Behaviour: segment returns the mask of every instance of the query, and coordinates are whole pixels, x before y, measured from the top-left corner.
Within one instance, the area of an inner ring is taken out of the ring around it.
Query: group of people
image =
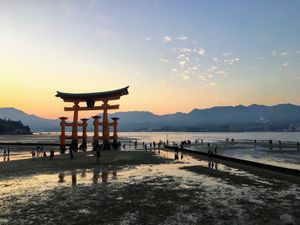
[[[8,146],[5,150],[4,148],[3,155],[3,161],[9,161],[10,159],[10,149]]]
[[[47,157],[47,154],[44,150],[43,146],[37,145],[35,150],[34,147],[31,152],[32,158],[34,159],[40,157]]]

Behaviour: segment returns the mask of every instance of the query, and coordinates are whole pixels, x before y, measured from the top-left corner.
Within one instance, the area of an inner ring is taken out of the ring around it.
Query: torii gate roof
[[[57,94],[54,96],[62,98],[65,102],[72,102],[77,101],[82,102],[97,101],[108,100],[112,100],[119,99],[121,96],[126,95],[129,93],[128,90],[129,86],[123,88],[109,91],[102,92],[86,93],[68,93],[57,91]]]

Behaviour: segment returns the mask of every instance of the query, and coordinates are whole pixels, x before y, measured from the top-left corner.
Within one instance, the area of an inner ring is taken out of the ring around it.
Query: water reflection
[[[62,171],[62,173],[59,173],[58,178],[59,178],[58,182],[61,183],[65,182],[64,177],[65,179],[65,175]]]
[[[218,163],[213,161],[214,160],[209,160],[208,165],[209,168],[213,169],[218,170]]]
[[[72,186],[75,186],[77,183],[77,172],[78,171],[74,170],[71,172],[72,180]]]
[[[97,168],[95,168],[93,172],[93,179],[92,179],[94,184],[96,184],[98,182],[99,176],[99,172]]]

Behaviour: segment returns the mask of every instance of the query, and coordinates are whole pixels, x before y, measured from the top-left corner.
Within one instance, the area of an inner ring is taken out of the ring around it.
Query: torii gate
[[[78,122],[79,111],[99,110],[103,110],[102,121],[103,122],[99,122],[100,116],[94,116],[94,126],[93,147],[97,146],[99,143],[99,139],[102,139],[103,141],[104,148],[108,149],[110,146],[110,139],[113,139],[114,143],[117,143],[118,137],[117,133],[118,121],[119,118],[112,118],[113,122],[109,124],[108,117],[108,110],[119,109],[119,105],[110,105],[107,103],[111,100],[118,100],[122,96],[128,94],[128,90],[129,86],[123,88],[115,90],[103,92],[89,93],[66,93],[57,91],[56,97],[62,98],[64,102],[72,102],[75,104],[71,107],[65,107],[63,111],[73,111],[73,122],[67,122],[67,117],[60,117],[61,123],[60,147],[61,147],[62,152],[65,148],[65,141],[67,138],[72,140],[71,141],[70,149],[74,150],[78,150],[78,139],[81,138],[82,140],[82,147],[86,148],[87,135],[86,131],[87,125],[87,119],[85,118],[81,119],[82,123]],[[72,135],[68,137],[65,134],[65,126],[72,126]],[[83,132],[82,136],[78,136],[78,126],[83,126]],[[109,126],[113,126],[114,130],[114,134],[110,137],[110,131]],[[96,101],[101,101],[104,103],[101,105],[95,106]],[[102,126],[102,136],[99,136],[99,126]],[[80,106],[79,103],[81,102],[85,102],[87,106]]]

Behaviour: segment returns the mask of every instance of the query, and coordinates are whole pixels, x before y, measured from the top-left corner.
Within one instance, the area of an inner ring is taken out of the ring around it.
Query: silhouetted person
[[[126,150],[126,146],[127,145],[123,144],[123,149]]]
[[[10,153],[10,148],[8,146],[7,151],[7,155],[9,159]]]
[[[69,158],[74,159],[74,157],[73,150],[71,149],[69,150],[70,156],[71,157]]]
[[[7,152],[5,148],[4,150],[3,155],[3,161],[6,161]]]
[[[214,153],[216,156],[217,152],[218,146],[216,146],[214,150]]]
[[[300,147],[300,145],[298,141],[297,143],[297,151],[299,151]]]
[[[281,151],[281,141],[279,139],[279,148]]]
[[[35,156],[36,154],[34,149],[33,148],[31,152],[32,156],[32,159],[35,159]]]
[[[54,157],[54,150],[51,150],[50,153],[50,159],[52,159],[53,161]]]
[[[47,155],[45,151],[43,153],[44,158],[45,157],[47,157]]]

